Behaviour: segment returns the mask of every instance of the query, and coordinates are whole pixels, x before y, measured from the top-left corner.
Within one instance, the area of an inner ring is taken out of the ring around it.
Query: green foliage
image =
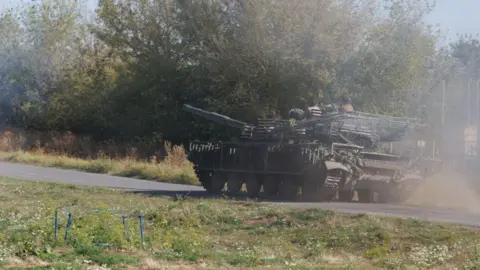
[[[83,15],[87,13],[74,1],[45,0],[1,15],[0,68],[0,116],[12,124],[38,129],[65,130],[93,135],[97,139],[130,139],[161,133],[163,138],[176,143],[195,137],[229,136],[233,135],[212,124],[196,120],[180,110],[183,103],[189,103],[243,120],[249,121],[273,113],[282,117],[293,107],[328,102],[327,95],[335,100],[341,92],[351,92],[357,109],[394,114],[404,114],[413,97],[431,82],[431,64],[436,55],[436,33],[421,22],[432,6],[427,2],[418,0],[390,1],[318,1],[314,0],[249,1],[121,0],[99,0],[94,22],[87,23]],[[387,2],[387,11],[382,5]]]

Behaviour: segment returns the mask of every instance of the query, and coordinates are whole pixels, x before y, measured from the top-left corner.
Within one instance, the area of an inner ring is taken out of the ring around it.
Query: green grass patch
[[[103,266],[112,269],[152,269],[165,267],[187,269],[206,267],[210,269],[366,269],[477,269],[480,265],[480,235],[478,230],[458,225],[426,222],[411,219],[383,217],[368,215],[351,215],[316,209],[302,210],[261,203],[243,203],[214,199],[202,199],[186,198],[182,200],[126,193],[106,189],[21,181],[8,178],[0,178],[0,197],[4,198],[0,210],[0,257],[3,269],[90,269],[94,266]],[[60,207],[60,227],[58,239],[54,241],[54,212]],[[68,211],[73,214],[72,226],[67,241],[63,241]],[[138,215],[144,216],[145,242],[143,248],[139,232]],[[121,215],[127,215],[127,230],[123,228]],[[99,246],[94,243],[104,243],[110,246]]]

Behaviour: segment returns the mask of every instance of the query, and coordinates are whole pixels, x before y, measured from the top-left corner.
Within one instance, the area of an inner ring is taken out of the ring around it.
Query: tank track
[[[262,193],[258,194],[260,187],[252,186],[253,192],[248,190],[250,185],[246,182],[244,184],[247,191],[242,191],[230,193],[228,190],[228,183],[225,183],[226,185],[224,192],[230,196],[243,196],[269,198],[274,198],[290,200],[299,200],[303,201],[305,199],[301,199],[303,195],[299,197],[295,196],[293,190],[287,191],[287,193],[281,191],[281,181],[278,181],[279,185],[274,188],[275,192],[269,195],[265,194],[265,189]],[[404,200],[405,195],[403,193],[404,189],[398,189],[392,194],[381,194],[384,196],[378,197],[371,197],[374,195],[364,189],[359,190],[358,202],[369,203],[397,203]],[[336,201],[341,199],[336,195],[341,183],[341,178],[337,176],[328,175],[324,183],[322,190],[314,201]],[[213,186],[212,186],[211,181],[213,180],[211,176],[201,172],[199,170],[195,170],[196,175],[207,192],[214,194],[219,194],[222,192]],[[288,187],[288,189],[294,189],[295,185]]]

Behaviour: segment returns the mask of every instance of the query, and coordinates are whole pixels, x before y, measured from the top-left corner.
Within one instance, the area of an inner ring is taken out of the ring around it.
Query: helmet
[[[351,99],[348,95],[344,94],[346,95],[343,95],[341,99],[343,105],[344,104],[351,104]]]

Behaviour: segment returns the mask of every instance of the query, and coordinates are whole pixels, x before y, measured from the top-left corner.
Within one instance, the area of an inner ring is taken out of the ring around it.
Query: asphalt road
[[[186,192],[190,196],[208,197],[202,187],[164,183],[112,176],[51,168],[45,168],[28,165],[7,163],[0,162],[0,175],[34,181],[49,182],[90,186],[104,187],[142,193],[148,193],[164,195],[185,194]],[[463,212],[456,209],[438,208],[426,208],[402,205],[374,204],[346,203],[309,203],[287,202],[265,202],[268,203],[278,204],[291,207],[306,208],[325,208],[347,213],[365,213],[385,215],[389,216],[408,217],[423,219],[432,221],[449,222],[473,226],[480,226],[480,213]]]

